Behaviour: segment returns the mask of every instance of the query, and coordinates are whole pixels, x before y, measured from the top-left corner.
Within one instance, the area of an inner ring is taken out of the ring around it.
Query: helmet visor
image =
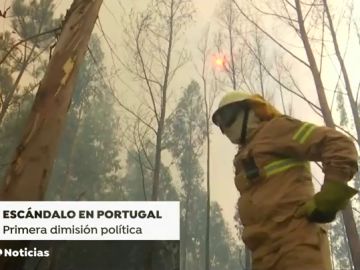
[[[218,111],[214,116],[214,123],[223,131],[224,128],[228,128],[229,127],[233,124],[236,119],[238,112],[244,109],[244,103],[242,102],[236,102],[238,103],[233,103],[225,106]]]

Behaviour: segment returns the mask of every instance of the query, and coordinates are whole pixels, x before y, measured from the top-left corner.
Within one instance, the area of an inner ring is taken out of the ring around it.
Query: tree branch
[[[57,27],[57,28],[52,29],[29,37],[19,41],[12,46],[5,54],[0,61],[0,65],[2,64],[13,50],[23,43],[27,42],[28,41],[39,37],[45,35],[56,32],[57,31],[61,29],[61,27]]]
[[[252,24],[262,32],[270,39],[281,48],[286,52],[292,56],[297,60],[303,64],[307,67],[310,67],[308,63],[307,63],[303,60],[297,56],[292,52],[284,46],[279,42],[272,36],[266,31],[261,27],[253,20],[248,16],[246,14],[237,3],[236,0],[232,0],[235,4],[242,15]]]

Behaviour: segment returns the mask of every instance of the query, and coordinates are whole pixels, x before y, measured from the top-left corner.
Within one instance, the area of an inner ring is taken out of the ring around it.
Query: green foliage
[[[0,102],[1,113],[4,113],[4,118],[0,118],[0,176],[4,175],[6,168],[9,164],[11,158],[20,137],[34,98],[32,92],[35,88],[38,80],[45,71],[47,61],[36,56],[50,41],[49,36],[45,36],[40,39],[29,40],[11,51],[0,66]],[[0,59],[3,59],[14,45],[18,41],[38,33],[43,30],[53,28],[56,22],[53,17],[53,7],[52,0],[27,2],[18,0],[14,0],[11,9],[11,30],[0,33]],[[28,76],[26,82],[22,82],[21,70],[26,70]]]
[[[223,218],[220,206],[216,203],[212,203],[211,209],[210,220],[210,232],[211,230],[210,247],[211,269],[216,270],[225,270],[230,269],[234,270],[240,268],[239,263],[238,256],[239,248],[228,227]]]
[[[185,228],[185,222],[184,217],[182,214],[181,227],[181,243],[186,244],[186,250],[187,254],[186,263],[186,269],[191,270],[200,269],[204,269],[205,243],[206,215],[206,193],[202,187],[196,184],[191,191],[191,203],[188,208],[188,221]],[[237,243],[232,235],[231,231],[224,219],[220,206],[215,202],[211,203],[210,224],[210,261],[211,269],[218,270],[235,270],[240,269],[238,256],[239,248],[239,243]],[[181,205],[182,213],[184,213],[186,205],[183,198]]]
[[[201,95],[200,88],[197,82],[192,81],[185,90],[171,117],[166,121],[165,145],[172,155],[178,168],[182,185],[181,208],[181,240],[183,244],[183,257],[186,249],[186,269],[204,269],[206,218],[206,192],[203,187],[203,178],[204,174],[199,160],[201,157],[206,135],[206,122],[203,99]],[[211,265],[212,269],[239,269],[237,256],[235,255],[236,245],[225,222],[218,204],[213,203],[211,207],[210,236],[210,251]]]
[[[147,162],[147,157],[150,160],[154,160],[155,153],[154,148],[150,143],[145,143],[145,151],[130,150],[128,151],[126,167],[127,169],[126,175],[121,179],[121,185],[124,189],[126,200],[133,200],[137,201],[144,200],[150,200],[152,192],[153,171]],[[170,201],[179,200],[179,196],[172,182],[172,178],[169,169],[162,164],[161,167],[159,190],[159,201]]]
[[[53,18],[53,8],[54,10],[53,0],[30,1],[16,0],[12,2],[11,11],[11,29],[0,33],[0,60],[3,61],[0,66],[0,96],[1,104],[0,123],[2,123],[5,115],[13,110],[15,106],[21,106],[23,99],[27,99],[32,96],[32,91],[36,88],[39,79],[43,76],[47,63],[47,58],[42,56],[43,53],[54,39],[54,35],[46,35],[33,39],[27,39],[30,37],[40,33],[43,31],[55,28],[59,21]],[[26,41],[15,46],[19,40],[26,40]],[[23,78],[25,74],[28,75],[25,82]]]
[[[25,39],[40,33],[48,31],[54,29],[59,26],[60,22],[59,19],[54,20],[54,0],[33,0],[29,2],[24,0],[14,0],[11,8],[12,12],[12,15],[16,17],[16,19],[12,21],[12,28],[18,35],[21,39]],[[37,38],[29,40],[30,43],[35,45],[36,47],[43,48],[47,47],[51,41],[48,36],[42,36]]]
[[[170,170],[162,164],[159,194],[161,200],[181,200],[181,243],[186,246],[186,270],[204,269],[206,216],[206,193],[203,187],[203,170],[199,161],[201,156],[206,134],[206,121],[203,106],[203,101],[198,83],[193,80],[184,91],[174,111],[166,121],[164,139],[164,148],[171,153],[179,174],[181,183],[181,192],[180,197],[175,186],[176,179],[172,179]],[[120,181],[124,191],[126,200],[145,200],[151,198],[153,174],[152,166],[155,150],[150,138],[146,138],[142,144],[144,149],[138,149],[132,148],[127,152],[126,173]],[[211,246],[210,256],[212,260],[212,269],[240,269],[237,253],[238,249],[229,229],[225,222],[218,204],[213,203],[211,213],[211,222],[210,226],[211,236],[210,242]]]
[[[2,99],[6,96],[11,88],[12,88],[13,82],[12,74],[17,71],[16,67],[19,60],[19,51],[14,50],[6,59],[0,66],[0,85],[1,89],[0,93],[3,98]],[[12,37],[10,32],[6,31],[6,32],[0,34],[0,59],[6,56],[5,55],[10,49],[15,42],[14,38]]]
[[[4,104],[7,99],[11,98],[10,105],[14,105],[20,106],[21,102],[26,102],[32,96],[31,92],[34,88],[36,86],[36,82],[32,81],[25,83],[20,84],[16,80],[19,73],[22,69],[26,68],[29,62],[30,62],[29,58],[23,57],[22,52],[18,49],[11,52],[4,60],[4,61],[0,66],[0,98],[1,96],[0,108],[3,109]],[[16,42],[16,41],[11,33],[7,31],[3,32],[5,33],[0,33],[0,59],[3,59],[7,53]],[[31,78],[38,79],[40,75],[44,72],[45,68],[43,64],[40,59],[36,59],[36,64],[34,61],[33,63],[36,67],[30,75],[35,75]],[[14,93],[12,96],[12,91]]]
[[[45,51],[49,52],[49,45],[55,42],[55,33],[52,33],[34,38],[32,37],[41,33],[54,29],[60,25],[60,19],[54,19],[54,0],[33,0],[29,2],[24,0],[14,0],[11,9],[13,18],[11,21],[12,31],[9,38],[12,40],[11,45],[14,44],[14,40],[27,40],[16,48],[17,56],[15,60],[11,65],[21,70],[23,62],[27,64],[33,63],[34,64],[29,72],[34,78],[38,78],[43,75],[44,67],[47,63],[47,59],[42,59],[37,57]]]
[[[337,110],[339,111],[340,115],[340,125],[343,126],[347,126],[349,123],[345,107],[344,102],[344,98],[342,93],[340,92],[338,92],[337,95]]]
[[[182,152],[193,145],[195,154],[199,156],[201,153],[202,146],[206,135],[206,123],[205,114],[203,106],[203,99],[200,92],[200,86],[196,81],[192,81],[185,90],[173,114],[167,121],[167,132],[165,138],[165,146],[177,157],[182,157],[184,153]]]
[[[202,153],[203,144],[206,137],[206,122],[205,113],[203,107],[203,100],[200,91],[199,83],[192,81],[185,90],[172,116],[166,121],[166,130],[164,136],[164,145],[172,154],[175,159],[181,175],[181,179],[184,186],[184,189],[189,188],[194,184],[199,184],[202,180],[203,172],[199,162],[199,158]]]

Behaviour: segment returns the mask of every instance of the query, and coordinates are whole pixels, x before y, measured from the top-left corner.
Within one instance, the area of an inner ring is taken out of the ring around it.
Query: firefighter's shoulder
[[[323,132],[320,127],[314,124],[309,122],[305,122],[290,116],[282,115],[284,116],[274,118],[267,123],[264,128],[262,133],[264,137],[269,139],[278,141],[282,141],[282,143],[287,143],[291,142],[296,143],[296,142],[302,145],[305,143],[310,141],[314,134]]]
[[[266,128],[267,130],[271,130],[271,133],[276,134],[282,134],[290,132],[291,133],[305,125],[306,126],[312,126],[316,127],[317,126],[313,124],[308,122],[305,122],[287,115],[282,115],[271,120],[266,124]]]

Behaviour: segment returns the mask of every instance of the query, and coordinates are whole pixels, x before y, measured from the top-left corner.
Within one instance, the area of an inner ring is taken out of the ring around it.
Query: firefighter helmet
[[[255,94],[256,95],[249,94],[242,91],[232,91],[225,94],[219,103],[218,109],[214,113],[212,117],[212,122],[218,126],[221,124],[227,126],[234,120],[238,111],[239,110],[247,107],[255,112],[256,116],[262,121],[269,120],[273,118],[282,115],[276,108],[266,101],[259,95]]]

